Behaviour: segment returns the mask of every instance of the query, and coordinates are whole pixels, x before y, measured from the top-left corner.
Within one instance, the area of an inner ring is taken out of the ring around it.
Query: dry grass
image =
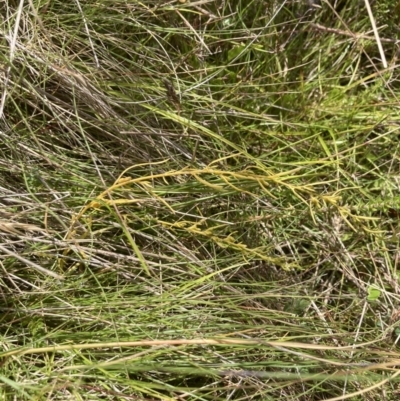
[[[301,1],[129,1],[69,2],[34,0],[2,4],[0,132],[0,233],[2,366],[0,392],[3,400],[288,400],[397,399],[399,394],[398,307],[399,214],[398,91],[395,5],[390,1],[371,3],[371,15],[360,2],[323,2],[320,8]]]

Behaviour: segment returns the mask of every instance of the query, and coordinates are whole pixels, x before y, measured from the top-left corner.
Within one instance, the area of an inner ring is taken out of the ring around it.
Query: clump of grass
[[[362,396],[396,398],[399,378],[397,341],[398,299],[398,163],[396,42],[391,36],[394,24],[381,31],[380,40],[390,67],[383,71],[376,39],[370,32],[371,20],[358,1],[312,6],[310,2],[263,2],[255,0],[232,2],[122,2],[113,0],[95,3],[34,1],[3,6],[1,132],[0,159],[1,211],[2,367],[0,391],[4,399],[119,399],[174,400],[276,399],[309,400],[357,398]],[[390,3],[373,8],[379,22]]]

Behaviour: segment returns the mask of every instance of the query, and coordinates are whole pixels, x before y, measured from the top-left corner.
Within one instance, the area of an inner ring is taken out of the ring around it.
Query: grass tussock
[[[57,1],[33,0],[26,2],[7,1],[1,5],[0,193],[1,343],[0,395],[3,400],[286,400],[398,399],[400,378],[397,322],[399,315],[399,141],[397,3],[392,1],[370,2],[370,16],[364,2],[252,1]]]

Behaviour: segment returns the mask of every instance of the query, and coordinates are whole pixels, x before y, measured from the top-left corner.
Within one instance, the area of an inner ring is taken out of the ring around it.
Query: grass
[[[125,1],[71,2],[32,0],[28,2],[8,2],[2,9],[0,132],[1,334],[0,395],[3,400],[288,400],[398,399],[400,378],[398,342],[399,290],[399,135],[396,1],[370,2],[379,37],[374,36],[371,20],[363,2],[326,2],[312,8],[308,2],[243,0],[235,1]]]

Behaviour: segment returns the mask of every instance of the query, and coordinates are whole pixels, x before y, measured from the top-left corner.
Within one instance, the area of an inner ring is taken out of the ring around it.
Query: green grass
[[[331,400],[398,399],[400,379],[398,337],[400,179],[397,47],[397,2],[387,1],[371,5],[380,38],[376,40],[364,2],[350,1],[310,8],[308,2],[243,0],[192,2],[126,1],[70,2],[34,0],[23,3],[9,1],[2,9],[0,66],[3,98],[0,102],[0,253],[1,318],[0,399],[9,400]],[[382,43],[387,69],[377,44]]]

